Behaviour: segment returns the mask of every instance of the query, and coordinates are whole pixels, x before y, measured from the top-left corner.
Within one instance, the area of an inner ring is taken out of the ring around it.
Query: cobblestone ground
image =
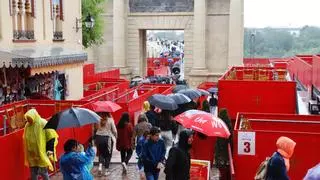
[[[97,166],[95,166],[95,167],[92,171],[95,180],[137,180],[141,179],[140,176],[139,172],[137,171],[136,164],[129,164],[127,174],[123,174],[122,172],[122,168],[121,164],[115,163],[114,163],[110,165],[110,174],[107,176],[100,176],[98,175]],[[211,175],[210,180],[219,180],[218,173],[218,172],[216,169],[212,169],[211,171]],[[62,180],[62,174],[60,173],[51,178],[51,180]],[[160,175],[159,180],[165,180],[165,174],[162,172],[160,172]]]
[[[120,154],[117,150],[114,149],[111,161],[110,168],[110,174],[107,176],[100,176],[98,175],[97,166],[94,167],[92,171],[95,180],[137,180],[141,179],[138,171],[136,166],[137,158],[136,160],[136,155],[137,154],[133,153],[133,156],[130,161],[128,167],[127,174],[123,174],[122,171],[121,161]],[[210,180],[219,180],[218,170],[216,168],[212,168],[210,174]],[[61,173],[58,173],[58,174],[52,177],[51,176],[51,180],[62,180],[63,178]],[[159,180],[165,180],[165,174],[161,171],[160,173]],[[96,157],[94,162],[96,163],[94,164],[98,164],[98,158]]]

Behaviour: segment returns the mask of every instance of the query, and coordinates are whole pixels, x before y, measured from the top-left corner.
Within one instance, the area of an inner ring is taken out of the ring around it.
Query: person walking
[[[156,126],[156,124],[159,120],[159,116],[158,113],[155,112],[156,107],[152,105],[150,105],[150,110],[149,110],[145,113],[149,122],[149,124],[150,122],[152,126]]]
[[[190,178],[190,155],[189,151],[192,145],[193,139],[193,132],[190,130],[186,129],[182,131],[181,131],[179,135],[179,138],[178,145],[173,147],[170,149],[169,156],[166,162],[165,169],[164,171],[166,175],[166,180],[189,180]]]
[[[150,137],[144,144],[142,151],[141,158],[143,163],[145,175],[147,180],[158,180],[160,170],[163,166],[163,162],[164,164],[166,150],[164,142],[160,137],[160,129],[157,127],[152,127],[150,131]]]
[[[214,156],[215,160],[215,164],[218,169],[219,169],[220,175],[220,179],[223,180],[227,180],[231,179],[229,170],[229,166],[230,162],[229,161],[228,144],[230,144],[231,148],[231,152],[233,149],[232,143],[233,133],[232,125],[227,109],[223,108],[219,111],[219,113],[218,117],[226,124],[231,135],[230,135],[228,139],[222,138],[217,137],[216,143],[215,146],[215,154]]]
[[[218,100],[216,95],[214,94],[216,93],[212,93],[211,96],[210,100],[209,101],[210,108],[210,112],[215,115],[216,113],[216,108],[218,104]]]
[[[153,126],[149,123],[147,118],[145,114],[140,114],[138,118],[138,123],[134,128],[132,139],[133,142],[137,142],[140,137],[143,136],[146,131],[150,131],[150,130],[152,127]]]
[[[283,137],[278,138],[277,143],[276,141],[277,150],[271,157],[269,161],[267,166],[267,170],[266,179],[269,180],[287,180],[291,179],[288,176],[287,172],[289,171],[290,167],[290,162],[289,160],[292,156],[293,155],[296,144],[293,140],[287,137],[281,136]]]
[[[37,180],[39,175],[45,180],[49,180],[48,169],[53,172],[54,168],[52,162],[57,162],[56,153],[55,149],[58,143],[58,135],[55,130],[51,129],[42,129],[46,126],[47,121],[41,117],[35,109],[31,109],[25,113],[24,117],[27,122],[24,129],[23,139],[23,143],[25,158],[25,165],[30,168],[31,176],[31,180]]]
[[[127,171],[127,167],[129,160],[130,160],[133,153],[133,144],[132,140],[133,134],[133,128],[130,122],[130,118],[128,113],[126,112],[124,113],[123,113],[118,124],[117,125],[117,129],[118,135],[116,144],[116,148],[121,154],[121,161],[123,169],[123,173],[126,173]]]
[[[99,124],[98,123],[97,131],[95,135],[95,144],[96,144],[99,156],[99,166],[98,168],[99,174],[102,174],[102,166],[106,167],[105,168],[105,174],[103,175],[108,175],[110,174],[109,169],[109,165],[111,160],[114,142],[114,140],[112,140],[117,138],[117,129],[116,129],[114,121],[111,116],[110,113],[106,112],[104,113],[98,113],[102,118]]]
[[[88,166],[93,163],[93,158],[94,160],[95,153],[92,147],[92,145],[89,141],[89,146],[85,153],[79,152],[79,142],[73,139],[70,139],[66,141],[64,145],[64,149],[65,153],[61,156],[60,161],[60,168],[63,175],[63,179],[66,180],[93,180],[93,176],[89,170]]]
[[[161,133],[161,137],[163,140],[165,144],[166,148],[166,157],[168,157],[168,155],[169,151],[173,144],[174,136],[177,132],[178,128],[178,126],[173,119],[173,118],[170,111],[166,110],[162,110],[161,114],[160,112],[160,117],[159,121],[157,125],[160,127]]]

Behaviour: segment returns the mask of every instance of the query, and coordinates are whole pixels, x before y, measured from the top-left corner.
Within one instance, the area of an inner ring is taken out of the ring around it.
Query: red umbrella
[[[202,133],[208,136],[215,136],[225,138],[229,138],[230,134],[229,130],[225,123],[219,118],[213,115],[213,114],[198,110],[189,110],[175,117],[175,120],[182,124],[184,127],[192,129],[195,131]]]
[[[122,108],[122,107],[115,103],[111,101],[97,101],[95,102],[94,102],[90,104],[89,104],[88,108],[96,112],[115,112]]]

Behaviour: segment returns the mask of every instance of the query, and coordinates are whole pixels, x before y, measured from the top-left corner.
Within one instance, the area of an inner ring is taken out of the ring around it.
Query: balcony
[[[13,31],[13,42],[33,42],[37,41],[35,40],[34,31],[32,30],[22,31],[18,30],[20,31]]]
[[[63,32],[61,31],[55,31],[53,34],[53,41],[64,41],[63,36]]]

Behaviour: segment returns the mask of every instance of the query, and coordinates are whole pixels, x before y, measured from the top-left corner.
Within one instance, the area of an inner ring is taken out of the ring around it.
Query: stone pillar
[[[127,51],[126,37],[127,19],[127,15],[126,11],[127,11],[125,0],[114,0],[113,3],[113,67],[118,68],[119,68],[122,75],[126,76],[131,74],[131,69],[127,67],[126,58],[127,60]]]
[[[19,39],[26,39],[25,24],[25,17],[24,19],[25,13],[25,5],[24,7],[25,3],[24,0],[19,0],[18,4],[19,14],[20,15],[19,18],[20,25],[19,30],[20,31],[19,34]]]
[[[228,66],[242,65],[243,63],[243,48],[244,30],[243,26],[244,26],[243,22],[243,18],[244,4],[243,0],[230,0],[230,5],[229,26],[229,33],[228,62]]]
[[[190,76],[191,86],[195,86],[203,81],[205,81],[208,75],[208,70],[206,62],[206,30],[207,8],[207,0],[194,0],[194,16],[193,27],[194,25],[193,34],[193,68],[191,69]]]

